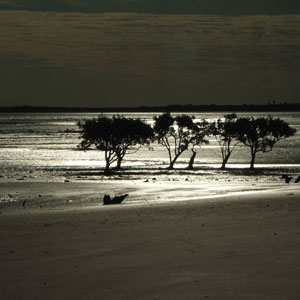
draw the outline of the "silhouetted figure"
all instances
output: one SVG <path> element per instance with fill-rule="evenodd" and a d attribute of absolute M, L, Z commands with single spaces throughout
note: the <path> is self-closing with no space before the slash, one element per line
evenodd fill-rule
<path fill-rule="evenodd" d="M 22 204 L 23 206 L 24 208 L 26 204 L 26 200 L 24 200 Z"/>
<path fill-rule="evenodd" d="M 103 203 L 104 205 L 115 204 L 121 204 L 124 199 L 129 195 L 127 194 L 123 194 L 125 195 L 121 195 L 117 196 L 117 194 L 114 198 L 110 199 L 112 198 L 108 195 L 105 195 L 103 199 Z"/>
<path fill-rule="evenodd" d="M 300 181 L 300 174 L 295 181 L 295 183 L 299 183 Z"/>

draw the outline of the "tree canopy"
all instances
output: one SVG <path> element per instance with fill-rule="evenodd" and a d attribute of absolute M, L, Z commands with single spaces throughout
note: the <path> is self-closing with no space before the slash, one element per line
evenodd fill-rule
<path fill-rule="evenodd" d="M 193 143 L 200 143 L 203 139 L 203 133 L 199 131 L 200 127 L 194 122 L 194 117 L 187 115 L 179 115 L 174 117 L 169 113 L 164 113 L 163 115 L 154 117 L 154 130 L 155 136 L 159 144 L 163 145 L 167 149 L 169 158 L 169 169 L 173 169 L 175 163 L 181 154 L 188 149 L 189 146 Z"/>
<path fill-rule="evenodd" d="M 280 140 L 295 135 L 296 129 L 290 127 L 288 123 L 284 121 L 279 118 L 275 118 L 268 116 L 270 117 L 254 118 L 239 118 L 237 121 L 238 131 L 238 135 L 237 139 L 241 142 L 246 146 L 250 148 L 251 152 L 251 157 L 250 168 L 253 169 L 256 156 L 257 152 L 261 152 L 265 153 L 271 151 L 276 143 Z"/>
<path fill-rule="evenodd" d="M 154 124 L 153 129 L 150 125 L 139 119 L 128 118 L 116 115 L 110 118 L 102 115 L 97 118 L 83 121 L 78 123 L 81 133 L 80 138 L 82 139 L 78 147 L 84 150 L 91 148 L 97 149 L 104 152 L 105 160 L 106 164 L 105 169 L 105 173 L 109 173 L 111 165 L 116 162 L 116 168 L 120 169 L 123 160 L 126 154 L 134 153 L 143 145 L 148 145 L 155 140 L 160 144 L 166 148 L 169 160 L 169 169 L 173 169 L 176 162 L 185 150 L 191 150 L 192 154 L 187 169 L 193 169 L 193 164 L 197 153 L 196 149 L 200 147 L 203 143 L 208 143 L 207 136 L 214 135 L 220 147 L 222 155 L 222 167 L 224 169 L 234 149 L 239 142 L 250 148 L 251 152 L 251 157 L 250 168 L 254 168 L 255 159 L 258 152 L 265 153 L 271 151 L 276 143 L 282 139 L 295 135 L 296 129 L 289 126 L 289 124 L 279 118 L 267 117 L 258 118 L 242 117 L 238 118 L 236 114 L 228 114 L 212 123 L 196 120 L 194 116 L 182 114 L 182 115 L 173 116 L 169 113 L 165 113 L 154 117 Z"/>
<path fill-rule="evenodd" d="M 149 144 L 154 135 L 151 126 L 139 119 L 125 118 L 117 115 L 110 118 L 103 116 L 99 116 L 98 118 L 86 120 L 78 123 L 81 130 L 81 136 L 82 140 L 78 148 L 85 150 L 93 146 L 97 149 L 105 152 L 105 159 L 106 163 L 105 172 L 109 173 L 111 164 L 117 161 L 117 168 L 121 168 L 121 162 L 126 154 L 137 151 L 141 145 Z"/>
<path fill-rule="evenodd" d="M 228 114 L 223 117 L 225 118 L 220 118 L 216 121 L 211 124 L 211 134 L 214 135 L 220 147 L 221 152 L 222 156 L 222 164 L 221 169 L 225 169 L 227 163 L 235 147 L 238 143 L 237 136 L 238 138 L 238 128 L 237 121 L 238 119 L 236 113 L 231 113 L 233 114 Z"/>
<path fill-rule="evenodd" d="M 187 169 L 191 169 L 190 170 L 194 169 L 194 161 L 197 154 L 197 148 L 199 148 L 204 144 L 208 144 L 209 142 L 210 141 L 206 138 L 210 133 L 210 125 L 206 120 L 204 120 L 195 123 L 196 126 L 194 130 L 194 139 L 191 140 L 190 147 L 191 152 L 192 152 Z"/>

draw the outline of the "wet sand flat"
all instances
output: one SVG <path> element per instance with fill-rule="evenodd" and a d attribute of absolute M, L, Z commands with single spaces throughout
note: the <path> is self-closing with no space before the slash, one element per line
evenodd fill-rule
<path fill-rule="evenodd" d="M 166 202 L 158 202 L 151 205 L 145 204 L 110 206 L 73 207 L 61 210 L 20 210 L 15 213 L 1 213 L 0 218 L 0 287 L 2 299 L 181 299 L 298 299 L 300 291 L 299 283 L 300 273 L 300 188 L 294 185 L 284 189 L 223 196 L 206 200 Z"/>

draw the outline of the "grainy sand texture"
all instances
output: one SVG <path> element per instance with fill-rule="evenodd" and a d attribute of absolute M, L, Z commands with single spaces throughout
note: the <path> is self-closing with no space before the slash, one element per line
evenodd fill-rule
<path fill-rule="evenodd" d="M 141 182 L 135 185 L 131 182 L 73 183 L 20 183 L 1 183 L 1 192 L 8 200 L 1 204 L 0 227 L 0 299 L 54 299 L 103 299 L 107 300 L 130 299 L 246 299 L 299 300 L 300 256 L 300 185 L 273 185 L 268 189 L 223 193 L 201 197 L 201 186 L 193 192 L 194 198 L 182 191 L 184 180 L 175 183 L 172 189 L 168 185 L 149 182 Z M 120 205 L 103 207 L 100 196 L 107 191 L 116 194 L 128 191 L 130 196 Z M 167 201 L 160 200 L 159 196 L 168 195 Z M 7 192 L 13 190 L 13 194 L 9 196 Z M 193 198 L 189 202 L 182 198 Z M 173 192 L 175 201 L 171 202 Z"/>

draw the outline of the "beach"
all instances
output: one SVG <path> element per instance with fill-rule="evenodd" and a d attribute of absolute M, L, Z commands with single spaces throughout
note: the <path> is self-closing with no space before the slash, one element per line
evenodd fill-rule
<path fill-rule="evenodd" d="M 272 152 L 258 154 L 255 170 L 249 170 L 249 150 L 238 145 L 225 170 L 220 170 L 221 161 L 219 145 L 213 140 L 199 149 L 193 170 L 186 169 L 191 154 L 188 150 L 177 162 L 174 170 L 168 170 L 168 160 L 166 150 L 156 143 L 151 144 L 152 150 L 145 147 L 125 158 L 122 170 L 116 171 L 113 165 L 110 177 L 103 174 L 104 155 L 100 150 L 80 151 L 75 147 L 79 143 L 76 121 L 95 116 L 88 114 L 2 114 L 0 178 L 0 298 L 6 300 L 59 299 L 102 299 L 106 300 L 133 299 L 207 299 L 250 300 L 281 299 L 295 300 L 299 298 L 300 256 L 300 184 L 295 182 L 300 173 L 299 149 L 299 135 L 279 142 Z M 103 196 L 128 195 L 120 205 L 103 205 Z M 287 113 L 283 117 L 296 128 L 300 127 L 299 113 Z M 223 114 L 208 113 L 195 116 L 213 121 Z M 143 114 L 143 118 L 151 125 L 154 114 Z"/>
<path fill-rule="evenodd" d="M 96 0 L 0 0 L 0 61 L 1 65 L 0 148 L 0 300 L 194 300 L 203 299 L 226 300 L 300 300 L 300 84 L 300 4 L 282 1 L 256 0 L 247 5 L 241 1 L 221 0 L 210 1 Z"/>
<path fill-rule="evenodd" d="M 186 176 L 178 175 L 169 177 L 177 180 L 166 184 L 163 177 L 135 180 L 106 180 L 91 182 L 25 182 L 0 182 L 2 200 L 5 194 L 8 200 L 1 203 L 0 227 L 1 233 L 0 287 L 1 299 L 200 299 L 298 299 L 300 289 L 299 285 L 300 267 L 299 259 L 300 249 L 300 184 L 286 184 L 277 176 L 241 176 L 226 183 L 227 178 L 219 175 L 213 177 L 199 176 L 186 181 Z M 108 192 L 112 195 L 128 192 L 130 196 L 120 205 L 103 206 L 101 197 Z M 207 187 L 215 188 L 209 193 L 200 183 L 204 179 Z M 240 179 L 244 188 L 233 188 Z M 228 188 L 223 192 L 217 189 L 221 186 Z M 190 193 L 192 185 L 195 189 Z"/>

